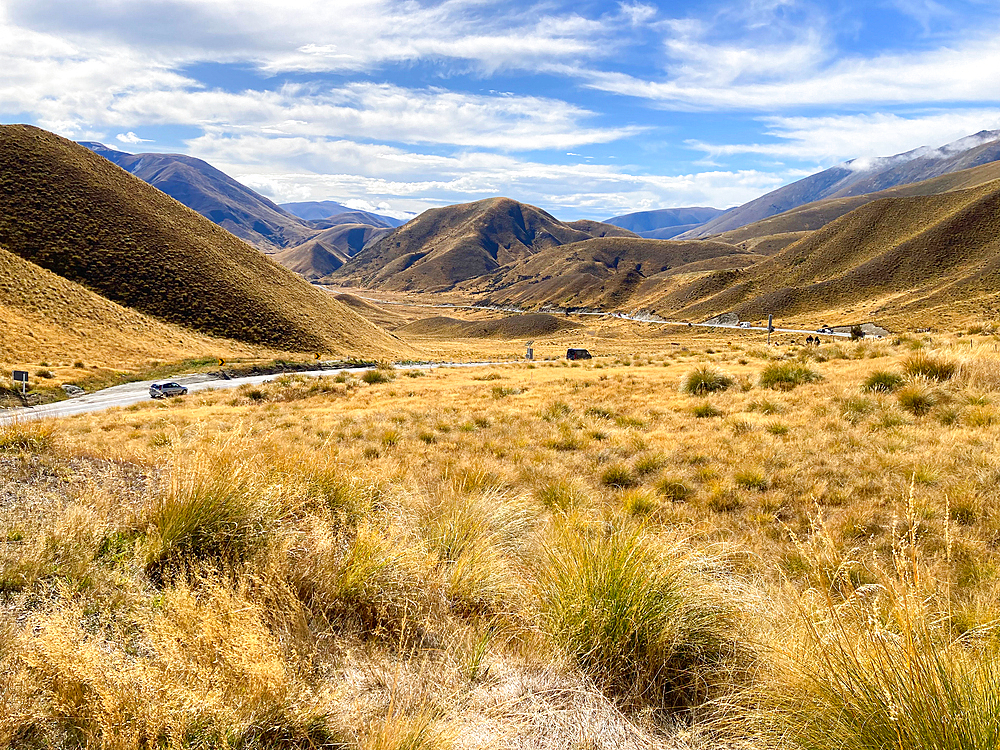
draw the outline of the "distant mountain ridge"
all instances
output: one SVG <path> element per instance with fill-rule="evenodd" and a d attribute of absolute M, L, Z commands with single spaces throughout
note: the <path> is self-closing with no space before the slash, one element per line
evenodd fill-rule
<path fill-rule="evenodd" d="M 897 186 L 919 182 L 943 175 L 1000 160 L 1000 131 L 982 131 L 938 148 L 924 147 L 892 156 L 873 159 L 856 159 L 820 172 L 780 188 L 745 204 L 731 209 L 704 224 L 678 236 L 682 239 L 707 237 L 721 234 L 819 200 L 850 197 L 876 192 Z"/>
<path fill-rule="evenodd" d="M 404 223 L 394 218 L 351 209 L 333 201 L 289 204 L 292 208 L 308 207 L 305 213 L 318 217 L 314 220 L 299 216 L 256 192 L 202 160 L 181 154 L 131 154 L 94 142 L 82 142 L 84 146 L 178 201 L 243 240 L 308 278 L 315 278 L 330 272 L 359 250 L 357 236 L 376 237 L 382 232 L 330 232 L 331 228 L 346 225 L 365 225 L 371 230 L 386 230 Z"/>
<path fill-rule="evenodd" d="M 706 207 L 688 207 L 651 210 L 631 213 L 606 219 L 604 223 L 615 225 L 631 231 L 641 237 L 652 239 L 669 239 L 700 226 L 724 213 L 722 209 Z"/>
<path fill-rule="evenodd" d="M 392 217 L 351 208 L 334 201 L 327 200 L 323 201 L 294 202 L 279 204 L 282 209 L 302 219 L 318 223 L 326 220 L 337 219 L 346 214 L 351 214 L 352 223 L 361 223 L 379 227 L 387 227 L 394 228 L 402 225 L 406 221 Z M 335 223 L 349 223 L 344 221 L 339 221 Z"/>

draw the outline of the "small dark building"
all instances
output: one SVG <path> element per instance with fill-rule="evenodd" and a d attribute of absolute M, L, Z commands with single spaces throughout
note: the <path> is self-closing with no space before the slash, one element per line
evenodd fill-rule
<path fill-rule="evenodd" d="M 566 357 L 569 360 L 573 360 L 592 359 L 592 356 L 587 349 L 579 348 L 569 348 Z"/>

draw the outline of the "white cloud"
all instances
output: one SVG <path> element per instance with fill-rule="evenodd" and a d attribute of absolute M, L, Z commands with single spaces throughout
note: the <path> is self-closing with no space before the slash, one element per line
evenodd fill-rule
<path fill-rule="evenodd" d="M 334 195 L 341 202 L 362 200 L 372 204 L 387 203 L 395 210 L 417 212 L 443 203 L 467 201 L 503 194 L 544 207 L 568 218 L 619 213 L 627 210 L 694 205 L 732 206 L 747 201 L 784 183 L 789 176 L 751 171 L 718 171 L 678 175 L 633 174 L 628 168 L 594 163 L 562 165 L 547 164 L 494 153 L 473 151 L 451 156 L 412 152 L 384 145 L 301 137 L 269 138 L 253 135 L 230 137 L 207 135 L 188 142 L 188 152 L 206 160 L 278 202 L 324 199 Z"/>
<path fill-rule="evenodd" d="M 154 141 L 140 137 L 130 130 L 128 133 L 120 133 L 116 135 L 116 138 L 119 142 L 131 144 L 149 143 Z"/>
<path fill-rule="evenodd" d="M 925 146 L 938 147 L 979 131 L 1000 128 L 1000 108 L 994 109 L 955 110 L 908 116 L 885 114 L 814 117 L 765 117 L 766 133 L 779 140 L 772 143 L 730 144 L 713 144 L 689 140 L 688 146 L 704 152 L 711 158 L 741 154 L 750 154 L 829 165 L 851 159 L 893 155 Z"/>

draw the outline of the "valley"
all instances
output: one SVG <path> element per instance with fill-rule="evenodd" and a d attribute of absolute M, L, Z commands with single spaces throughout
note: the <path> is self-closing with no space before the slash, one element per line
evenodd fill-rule
<path fill-rule="evenodd" d="M 828 750 L 832 737 L 850 750 L 993 747 L 996 743 L 1000 473 L 1000 177 L 996 133 L 879 161 L 865 174 L 852 162 L 727 211 L 693 206 L 566 222 L 535 206 L 502 196 L 431 209 L 404 222 L 325 200 L 277 205 L 200 160 L 177 154 L 126 154 L 26 126 L 0 125 L 0 672 L 0 747 L 41 749 L 448 750 L 455 748 L 623 748 L 675 750 Z M 189 393 L 153 401 L 148 386 L 176 378 Z M 10 381 L 13 370 L 29 372 L 30 393 L 22 398 Z"/>

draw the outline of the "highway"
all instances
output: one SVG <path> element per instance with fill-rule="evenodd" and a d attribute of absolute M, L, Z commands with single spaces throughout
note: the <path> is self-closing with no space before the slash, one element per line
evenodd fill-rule
<path fill-rule="evenodd" d="M 225 379 L 209 374 L 193 374 L 155 380 L 131 382 L 65 400 L 32 407 L 0 410 L 0 426 L 16 422 L 61 418 L 119 407 L 126 407 L 139 402 L 151 400 L 148 389 L 152 383 L 172 381 L 188 387 L 189 393 L 212 389 L 230 389 L 245 385 L 259 385 L 282 376 L 278 373 Z M 427 363 L 401 366 L 400 369 L 419 369 L 479 367 L 512 363 L 508 362 L 445 363 Z M 334 376 L 342 372 L 361 373 L 374 367 L 342 367 L 296 372 L 286 374 L 305 377 L 317 377 Z"/>

